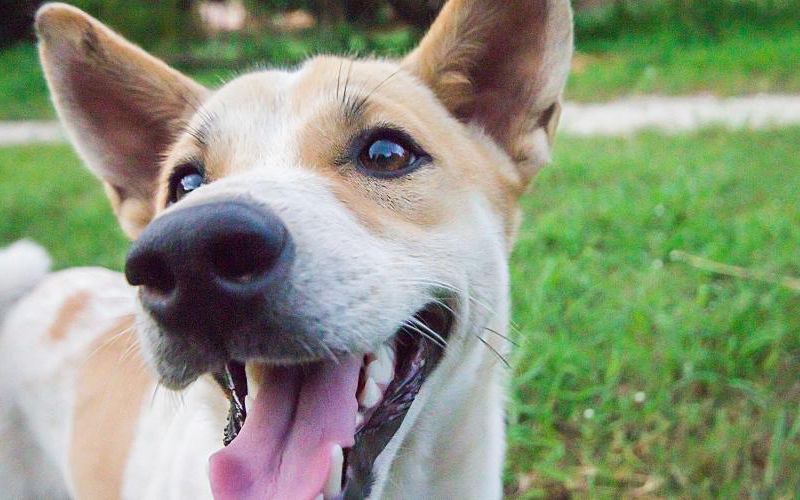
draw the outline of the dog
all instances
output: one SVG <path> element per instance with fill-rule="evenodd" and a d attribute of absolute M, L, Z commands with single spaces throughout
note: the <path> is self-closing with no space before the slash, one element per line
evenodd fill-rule
<path fill-rule="evenodd" d="M 79 9 L 59 3 L 42 6 L 35 20 L 42 65 L 58 115 L 80 157 L 103 184 L 124 232 L 133 240 L 123 274 L 90 267 L 47 273 L 48 256 L 31 242 L 18 243 L 0 253 L 0 313 L 0 485 L 6 498 L 151 499 L 501 499 L 508 341 L 509 291 L 508 261 L 520 219 L 518 201 L 539 168 L 548 163 L 573 49 L 572 15 L 569 0 L 449 0 L 418 47 L 400 61 L 315 56 L 293 70 L 263 70 L 239 76 L 213 92 L 143 51 Z"/>

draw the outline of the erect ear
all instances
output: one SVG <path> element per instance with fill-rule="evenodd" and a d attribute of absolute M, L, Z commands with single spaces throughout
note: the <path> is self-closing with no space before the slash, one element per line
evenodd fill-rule
<path fill-rule="evenodd" d="M 572 14 L 569 0 L 449 0 L 419 47 L 407 57 L 403 65 L 429 86 L 450 111 L 462 121 L 480 126 L 518 163 L 523 183 L 527 183 L 539 167 L 548 161 L 554 133 L 560 116 L 560 97 L 568 75 L 573 48 Z"/>
<path fill-rule="evenodd" d="M 55 107 L 71 141 L 89 168 L 103 180 L 122 227 L 129 236 L 136 237 L 154 215 L 154 204 L 163 156 L 179 129 L 196 110 L 207 94 L 206 89 L 125 40 L 98 21 L 76 8 L 63 4 L 47 4 L 38 11 L 36 20 L 40 57 Z"/>

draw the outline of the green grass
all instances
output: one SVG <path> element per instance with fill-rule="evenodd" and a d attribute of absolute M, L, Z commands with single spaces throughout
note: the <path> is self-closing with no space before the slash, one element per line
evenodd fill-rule
<path fill-rule="evenodd" d="M 677 250 L 775 275 L 800 277 L 800 160 L 796 153 L 800 129 L 754 133 L 704 132 L 698 135 L 671 137 L 644 135 L 631 139 L 560 139 L 554 165 L 544 171 L 523 203 L 527 217 L 512 261 L 514 312 L 520 346 L 515 352 L 506 483 L 509 497 L 527 499 L 570 492 L 580 497 L 613 498 L 635 493 L 688 498 L 795 498 L 800 481 L 800 292 L 769 283 L 711 274 L 670 260 L 670 252 Z M 126 246 L 99 189 L 65 145 L 0 149 L 0 196 L 5 201 L 0 228 L 1 244 L 25 236 L 39 240 L 53 252 L 58 266 L 97 264 L 120 268 Z"/>
<path fill-rule="evenodd" d="M 36 48 L 31 44 L 23 44 L 12 48 L 0 51 L 0 120 L 13 120 L 51 118 L 54 114 L 47 93 L 47 87 L 40 68 Z"/>
<path fill-rule="evenodd" d="M 676 94 L 704 92 L 727 96 L 761 92 L 798 92 L 800 88 L 800 64 L 796 55 L 800 52 L 800 0 L 607 0 L 600 7 L 578 11 L 575 16 L 577 57 L 573 76 L 567 93 L 571 99 L 586 101 L 604 100 L 624 95 L 653 93 Z"/>
<path fill-rule="evenodd" d="M 83 168 L 69 146 L 30 146 L 17 148 L 0 148 L 0 199 L 4 200 L 0 222 L 0 241 L 9 242 L 21 237 L 31 238 L 44 245 L 51 252 L 57 267 L 97 265 L 120 269 L 124 260 L 126 244 L 99 183 Z"/>
<path fill-rule="evenodd" d="M 796 153 L 800 129 L 750 134 L 713 131 L 690 137 L 666 138 L 648 134 L 632 140 L 561 139 L 553 167 L 545 170 L 524 203 L 527 217 L 513 261 L 514 308 L 522 345 L 515 354 L 514 403 L 511 415 L 509 492 L 526 499 L 568 491 L 594 498 L 646 492 L 686 498 L 796 498 L 800 482 L 800 291 L 760 282 L 710 274 L 670 260 L 670 253 L 676 249 L 717 261 L 784 276 L 800 277 L 800 160 Z M 634 397 L 641 391 L 646 399 L 638 404 Z"/>
<path fill-rule="evenodd" d="M 700 39 L 682 40 L 677 33 L 655 33 L 625 37 L 614 41 L 588 40 L 579 41 L 573 72 L 566 93 L 568 99 L 580 101 L 603 101 L 626 95 L 654 93 L 672 95 L 703 93 L 727 96 L 765 92 L 800 93 L 800 29 L 769 31 L 743 31 L 729 34 L 719 39 Z"/>

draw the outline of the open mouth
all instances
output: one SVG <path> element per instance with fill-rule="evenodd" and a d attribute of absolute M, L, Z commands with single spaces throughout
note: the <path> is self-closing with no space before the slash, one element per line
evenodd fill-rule
<path fill-rule="evenodd" d="M 427 378 L 442 358 L 446 341 L 454 322 L 453 310 L 437 302 L 427 305 L 402 327 L 395 336 L 373 353 L 299 365 L 281 366 L 252 363 L 228 362 L 225 373 L 215 376 L 230 400 L 228 423 L 224 432 L 225 448 L 212 457 L 210 472 L 212 490 L 216 499 L 293 499 L 304 500 L 363 499 L 370 495 L 374 480 L 373 469 L 375 461 L 396 433 Z"/>

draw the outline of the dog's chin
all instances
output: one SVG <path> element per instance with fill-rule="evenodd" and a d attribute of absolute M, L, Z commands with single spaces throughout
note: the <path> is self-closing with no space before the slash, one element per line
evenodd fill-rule
<path fill-rule="evenodd" d="M 373 352 L 355 355 L 330 353 L 328 358 L 283 364 L 256 358 L 245 362 L 229 361 L 222 372 L 213 374 L 231 401 L 228 421 L 223 433 L 225 448 L 211 458 L 211 482 L 215 498 L 259 499 L 268 498 L 367 498 L 375 482 L 374 463 L 396 434 L 426 380 L 442 359 L 446 341 L 455 322 L 454 310 L 438 301 L 422 308 L 388 341 Z"/>

